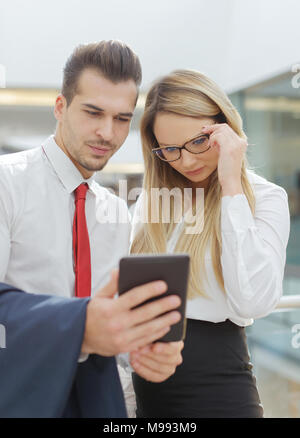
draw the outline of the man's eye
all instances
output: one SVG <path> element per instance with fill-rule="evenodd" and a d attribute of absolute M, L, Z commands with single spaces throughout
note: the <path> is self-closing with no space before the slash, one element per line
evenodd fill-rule
<path fill-rule="evenodd" d="M 122 122 L 129 122 L 131 119 L 124 118 L 120 117 L 119 117 L 116 119 Z"/>
<path fill-rule="evenodd" d="M 93 115 L 94 116 L 99 115 L 99 112 L 95 112 L 89 111 L 86 110 L 86 113 L 90 114 L 88 115 Z"/>

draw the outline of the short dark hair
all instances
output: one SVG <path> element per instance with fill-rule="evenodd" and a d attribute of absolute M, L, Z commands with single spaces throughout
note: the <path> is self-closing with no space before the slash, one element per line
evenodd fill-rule
<path fill-rule="evenodd" d="M 139 59 L 129 46 L 118 40 L 110 40 L 86 44 L 82 44 L 76 47 L 65 64 L 63 78 L 62 93 L 66 99 L 68 107 L 78 91 L 77 87 L 79 78 L 84 69 L 90 68 L 95 69 L 107 79 L 115 83 L 126 81 L 132 79 L 138 88 L 142 80 L 142 74 L 141 65 Z"/>

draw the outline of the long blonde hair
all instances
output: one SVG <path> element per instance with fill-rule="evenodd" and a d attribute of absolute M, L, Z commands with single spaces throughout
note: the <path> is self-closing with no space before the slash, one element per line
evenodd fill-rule
<path fill-rule="evenodd" d="M 152 148 L 159 147 L 153 132 L 153 126 L 157 113 L 165 112 L 192 117 L 211 117 L 218 123 L 226 122 L 241 138 L 247 138 L 242 128 L 242 120 L 239 114 L 225 93 L 210 79 L 200 72 L 192 70 L 177 70 L 156 81 L 149 91 L 146 100 L 144 113 L 141 122 L 141 135 L 145 169 L 143 188 L 147 194 L 147 210 L 151 212 L 151 199 L 150 192 L 152 188 L 160 189 L 165 187 L 171 190 L 176 187 L 182 190 L 190 185 L 187 179 L 165 162 L 159 159 L 151 152 Z M 187 234 L 184 227 L 175 247 L 174 252 L 186 252 L 190 254 L 191 262 L 190 280 L 188 291 L 188 297 L 207 296 L 203 281 L 204 275 L 207 279 L 205 265 L 205 252 L 210 241 L 210 250 L 214 272 L 218 283 L 225 293 L 221 262 L 222 241 L 220 227 L 221 200 L 222 194 L 216 169 L 210 176 L 209 186 L 204 199 L 204 220 L 202 233 Z M 165 253 L 167 249 L 167 243 L 175 227 L 173 203 L 171 198 L 170 222 L 165 224 L 162 218 L 162 210 L 160 202 L 158 223 L 148 221 L 142 225 L 135 236 L 131 246 L 131 253 Z M 242 187 L 253 214 L 255 210 L 255 197 L 245 170 L 250 167 L 245 155 L 242 165 L 241 174 Z"/>

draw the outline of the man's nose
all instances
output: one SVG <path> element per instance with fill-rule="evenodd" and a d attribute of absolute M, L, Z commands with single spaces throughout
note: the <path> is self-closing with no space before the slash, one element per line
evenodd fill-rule
<path fill-rule="evenodd" d="M 108 118 L 106 119 L 101 120 L 97 128 L 96 132 L 97 136 L 103 137 L 102 138 L 103 140 L 108 142 L 112 140 L 113 138 L 114 133 L 113 124 L 113 120 L 112 120 Z"/>

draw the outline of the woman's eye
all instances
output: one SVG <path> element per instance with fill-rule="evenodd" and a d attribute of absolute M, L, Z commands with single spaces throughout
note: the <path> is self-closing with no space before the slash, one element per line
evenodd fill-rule
<path fill-rule="evenodd" d="M 201 137 L 196 139 L 193 141 L 193 144 L 201 144 L 207 140 L 207 138 L 205 137 Z"/>
<path fill-rule="evenodd" d="M 175 147 L 168 147 L 164 149 L 166 150 L 166 151 L 170 153 L 171 152 L 173 152 L 177 150 L 177 148 Z"/>

